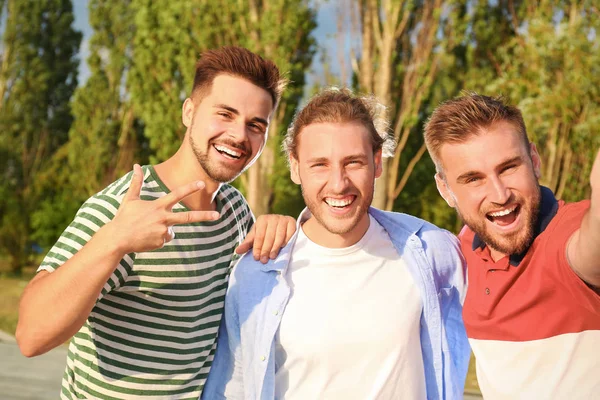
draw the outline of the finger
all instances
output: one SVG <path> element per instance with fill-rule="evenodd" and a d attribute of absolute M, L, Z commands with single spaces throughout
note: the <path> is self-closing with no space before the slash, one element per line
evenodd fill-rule
<path fill-rule="evenodd" d="M 174 190 L 170 193 L 163 197 L 158 200 L 160 203 L 162 205 L 169 210 L 171 210 L 173 206 L 183 199 L 191 194 L 200 190 L 205 187 L 205 183 L 201 181 L 196 181 L 179 187 Z"/>
<path fill-rule="evenodd" d="M 264 264 L 268 262 L 270 253 L 276 238 L 277 230 L 278 220 L 266 224 L 266 231 L 265 231 L 263 243 L 260 249 L 260 261 Z M 257 245 L 255 242 L 255 248 Z"/>
<path fill-rule="evenodd" d="M 143 182 L 143 173 L 141 168 L 139 164 L 135 164 L 133 167 L 133 171 L 131 179 L 129 188 L 124 198 L 123 202 L 137 200 L 140 198 L 141 190 Z"/>
<path fill-rule="evenodd" d="M 270 249 L 269 258 L 275 259 L 279 253 L 280 249 L 287 244 L 286 236 L 287 230 L 287 225 L 284 221 L 280 221 L 277 226 L 275 235 L 273 243 Z"/>
<path fill-rule="evenodd" d="M 286 244 L 289 242 L 295 233 L 297 228 L 295 219 L 290 217 L 287 224 L 286 229 Z"/>
<path fill-rule="evenodd" d="M 190 211 L 186 212 L 169 213 L 166 219 L 166 223 L 169 225 L 177 225 L 193 223 L 207 221 L 213 221 L 219 219 L 220 216 L 218 212 L 214 211 Z"/>
<path fill-rule="evenodd" d="M 266 229 L 267 227 L 263 219 L 259 217 L 253 227 L 254 231 L 254 242 L 252 246 L 253 250 L 253 255 L 254 259 L 258 261 L 260 259 L 261 251 L 265 237 Z"/>
<path fill-rule="evenodd" d="M 252 248 L 254 240 L 256 226 L 254 225 L 251 229 L 251 230 L 247 235 L 239 246 L 235 249 L 235 253 L 239 255 L 244 254 Z"/>

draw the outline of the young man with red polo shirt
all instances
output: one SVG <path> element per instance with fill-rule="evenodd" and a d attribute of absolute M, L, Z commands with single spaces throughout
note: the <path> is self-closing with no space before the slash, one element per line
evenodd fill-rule
<path fill-rule="evenodd" d="M 441 195 L 451 207 L 455 208 L 466 225 L 459 236 L 468 267 L 469 288 L 464 305 L 463 316 L 469 339 L 477 360 L 477 377 L 485 399 L 591 399 L 600 397 L 600 155 L 596 157 L 590 180 L 592 191 L 591 199 L 573 203 L 557 200 L 551 190 L 539 185 L 541 160 L 535 146 L 528 141 L 524 122 L 519 109 L 506 105 L 501 99 L 478 95 L 469 95 L 446 102 L 435 110 L 425 128 L 425 141 L 437 169 L 436 182 Z"/>

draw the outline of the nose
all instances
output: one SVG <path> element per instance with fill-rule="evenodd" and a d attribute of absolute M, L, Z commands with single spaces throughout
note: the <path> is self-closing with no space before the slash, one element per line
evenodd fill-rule
<path fill-rule="evenodd" d="M 236 124 L 231 124 L 227 129 L 227 133 L 230 138 L 239 143 L 246 141 L 247 134 L 247 130 L 245 124 L 241 123 L 234 123 Z"/>
<path fill-rule="evenodd" d="M 330 190 L 334 193 L 338 194 L 344 192 L 348 185 L 348 178 L 345 169 L 341 167 L 332 167 L 329 178 L 329 184 Z"/>
<path fill-rule="evenodd" d="M 503 181 L 500 177 L 493 177 L 490 181 L 489 200 L 494 203 L 501 205 L 507 203 L 511 196 L 511 192 L 507 185 Z"/>

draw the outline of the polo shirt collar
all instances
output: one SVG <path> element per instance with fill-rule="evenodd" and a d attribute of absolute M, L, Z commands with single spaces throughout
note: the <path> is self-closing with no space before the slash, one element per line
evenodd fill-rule
<path fill-rule="evenodd" d="M 549 188 L 540 185 L 541 195 L 540 207 L 539 209 L 538 218 L 536 222 L 534 234 L 534 239 L 543 232 L 556 214 L 558 210 L 559 205 L 553 193 Z M 509 255 L 509 264 L 513 266 L 518 266 L 525 256 L 530 248 L 526 248 L 522 253 Z M 479 237 L 476 233 L 472 243 L 472 250 L 483 249 L 486 245 Z"/>

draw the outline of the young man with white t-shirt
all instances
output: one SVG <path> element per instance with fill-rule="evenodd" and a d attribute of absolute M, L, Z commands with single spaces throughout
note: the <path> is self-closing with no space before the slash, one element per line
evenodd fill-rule
<path fill-rule="evenodd" d="M 288 132 L 284 145 L 289 157 L 292 180 L 301 186 L 307 208 L 300 215 L 296 234 L 276 259 L 262 266 L 247 256 L 241 259 L 232 273 L 226 298 L 225 314 L 220 330 L 216 355 L 203 395 L 204 399 L 314 399 L 318 398 L 339 399 L 448 399 L 461 398 L 469 359 L 469 347 L 461 317 L 462 303 L 466 287 L 465 268 L 456 237 L 424 221 L 408 215 L 381 211 L 371 207 L 375 180 L 382 173 L 382 153 L 389 151 L 388 140 L 378 127 L 383 124 L 376 117 L 378 106 L 374 99 L 356 96 L 347 90 L 327 90 L 316 96 L 297 115 Z"/>

